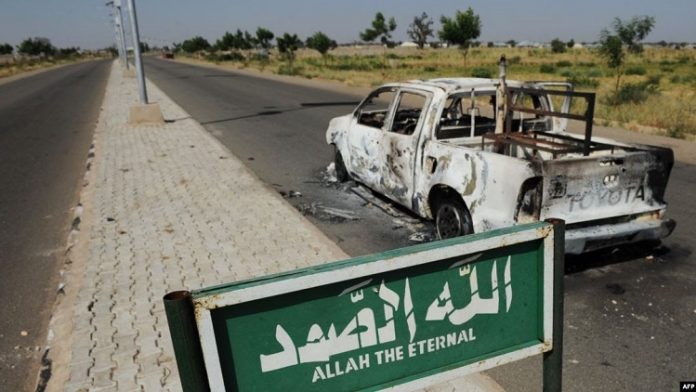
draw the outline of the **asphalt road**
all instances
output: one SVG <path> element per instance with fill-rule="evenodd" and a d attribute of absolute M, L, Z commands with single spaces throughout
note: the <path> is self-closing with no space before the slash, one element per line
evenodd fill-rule
<path fill-rule="evenodd" d="M 670 215 L 679 221 L 676 231 L 658 250 L 630 247 L 610 252 L 595 253 L 567 260 L 564 361 L 564 388 L 569 391 L 617 390 L 626 391 L 677 390 L 680 380 L 696 379 L 696 257 L 691 233 L 696 231 L 696 210 L 692 199 L 696 188 L 696 167 L 677 162 L 667 192 Z M 153 58 L 146 61 L 147 76 L 247 164 L 265 182 L 281 193 L 300 192 L 302 196 L 287 199 L 295 206 L 310 213 L 311 220 L 350 255 L 358 255 L 413 244 L 408 238 L 414 232 L 427 231 L 427 227 L 414 227 L 386 213 L 355 195 L 349 187 L 328 186 L 321 181 L 321 172 L 332 159 L 332 151 L 325 143 L 324 132 L 331 117 L 349 112 L 362 97 L 168 61 Z M 541 357 L 535 357 L 488 372 L 508 391 L 541 390 Z M 351 210 L 360 219 L 342 222 L 311 214 L 313 204 Z"/>
<path fill-rule="evenodd" d="M 63 259 L 66 238 L 72 223 L 72 209 L 76 204 L 87 155 L 101 104 L 110 62 L 96 61 L 62 67 L 0 85 L 0 220 L 0 340 L 0 390 L 10 391 L 33 390 L 46 340 L 47 325 L 57 291 L 59 272 Z"/>

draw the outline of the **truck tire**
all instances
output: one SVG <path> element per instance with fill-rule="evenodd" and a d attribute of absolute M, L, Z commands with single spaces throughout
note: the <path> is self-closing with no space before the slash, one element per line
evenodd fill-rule
<path fill-rule="evenodd" d="M 339 182 L 345 182 L 349 180 L 350 176 L 346 168 L 341 154 L 337 148 L 335 148 L 335 159 L 334 161 L 335 165 L 336 177 Z"/>
<path fill-rule="evenodd" d="M 459 198 L 450 197 L 442 200 L 436 203 L 435 223 L 438 239 L 446 239 L 467 235 L 473 233 L 473 224 L 468 210 L 463 202 Z"/>

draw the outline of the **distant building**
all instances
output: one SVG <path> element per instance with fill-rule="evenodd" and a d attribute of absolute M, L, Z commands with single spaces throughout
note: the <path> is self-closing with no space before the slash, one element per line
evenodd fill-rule
<path fill-rule="evenodd" d="M 518 47 L 529 48 L 541 48 L 545 46 L 541 43 L 537 42 L 528 40 L 524 40 L 519 42 L 515 45 Z"/>

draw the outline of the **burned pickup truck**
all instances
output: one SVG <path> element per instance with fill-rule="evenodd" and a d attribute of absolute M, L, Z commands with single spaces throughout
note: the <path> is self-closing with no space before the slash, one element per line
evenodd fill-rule
<path fill-rule="evenodd" d="M 666 205 L 664 195 L 673 162 L 671 149 L 624 143 L 591 136 L 595 94 L 575 92 L 571 84 L 506 81 L 501 67 L 501 79 L 457 78 L 386 84 L 370 93 L 351 114 L 332 119 L 327 130 L 327 143 L 334 146 L 336 171 L 340 180 L 353 178 L 424 218 L 434 220 L 438 237 L 442 239 L 551 218 L 560 218 L 566 221 L 566 253 L 575 254 L 626 243 L 664 238 L 672 232 L 676 222 L 665 218 Z M 568 132 L 569 119 L 584 125 L 585 135 Z"/>

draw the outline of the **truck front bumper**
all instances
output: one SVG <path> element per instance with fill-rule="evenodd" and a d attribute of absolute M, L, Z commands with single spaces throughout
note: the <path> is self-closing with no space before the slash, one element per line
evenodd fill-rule
<path fill-rule="evenodd" d="M 568 254 L 579 254 L 604 248 L 647 240 L 658 240 L 666 237 L 670 235 L 676 226 L 676 222 L 671 219 L 649 219 L 647 220 L 636 220 L 627 222 L 577 228 L 567 227 L 565 238 L 565 252 Z"/>

